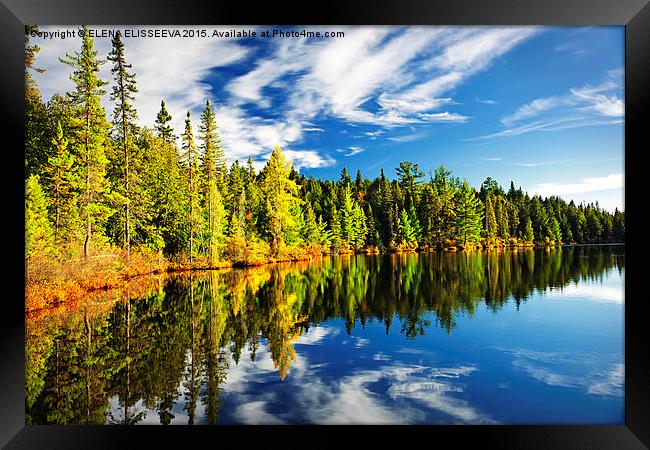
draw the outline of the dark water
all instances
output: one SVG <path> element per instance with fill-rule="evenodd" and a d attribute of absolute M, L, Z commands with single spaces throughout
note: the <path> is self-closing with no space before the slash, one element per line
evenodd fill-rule
<path fill-rule="evenodd" d="M 524 423 L 624 423 L 624 246 L 442 254 L 360 256 L 325 258 L 321 261 L 201 273 L 166 278 L 153 288 L 132 298 L 28 322 L 26 357 L 26 410 L 28 423 L 228 424 L 339 423 L 519 424 Z"/>

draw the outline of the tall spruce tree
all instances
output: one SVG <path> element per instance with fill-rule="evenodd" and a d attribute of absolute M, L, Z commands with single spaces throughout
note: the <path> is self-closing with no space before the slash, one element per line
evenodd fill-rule
<path fill-rule="evenodd" d="M 225 160 L 218 135 L 215 114 L 208 99 L 201 115 L 199 128 L 202 154 L 202 183 L 201 190 L 204 210 L 207 214 L 208 236 L 208 256 L 211 261 L 218 257 L 218 250 L 223 234 L 223 223 L 224 217 L 223 198 L 226 194 L 224 184 L 227 173 L 225 166 Z M 233 203 L 239 201 L 239 194 L 230 201 Z"/>
<path fill-rule="evenodd" d="M 200 221 L 196 220 L 199 215 L 199 198 L 200 176 L 199 169 L 198 154 L 194 139 L 191 122 L 191 114 L 188 110 L 185 122 L 185 130 L 182 136 L 182 150 L 183 152 L 181 157 L 184 164 L 186 173 L 189 210 L 189 250 L 190 264 L 193 264 L 194 252 L 194 244 L 195 232 L 200 230 Z"/>
<path fill-rule="evenodd" d="M 155 128 L 159 137 L 166 143 L 171 143 L 175 142 L 177 137 L 173 133 L 173 129 L 170 124 L 172 117 L 169 113 L 166 107 L 164 100 L 161 100 L 161 108 L 157 115 L 155 123 Z"/>
<path fill-rule="evenodd" d="M 486 197 L 485 206 L 485 224 L 487 243 L 488 246 L 495 244 L 496 237 L 498 232 L 497 225 L 495 210 L 493 204 L 492 197 L 489 193 Z"/>
<path fill-rule="evenodd" d="M 533 242 L 534 240 L 534 233 L 532 224 L 532 220 L 529 216 L 526 220 L 523 236 L 524 241 L 529 242 Z"/>
<path fill-rule="evenodd" d="M 476 195 L 474 190 L 466 180 L 461 185 L 456 197 L 456 212 L 455 216 L 456 240 L 458 244 L 465 248 L 477 244 L 480 240 L 483 216 L 483 205 L 480 200 Z"/>
<path fill-rule="evenodd" d="M 112 49 L 107 59 L 115 64 L 110 72 L 113 74 L 115 83 L 110 94 L 110 100 L 115 101 L 115 107 L 113 117 L 113 125 L 117 135 L 116 144 L 122 151 L 122 159 L 121 163 L 123 174 L 122 191 L 125 198 L 124 213 L 124 245 L 128 255 L 130 251 L 131 235 L 131 204 L 134 198 L 131 188 L 131 178 L 137 178 L 137 174 L 132 174 L 132 156 L 134 144 L 134 130 L 137 113 L 133 105 L 134 95 L 138 92 L 135 79 L 135 73 L 128 72 L 133 66 L 126 62 L 124 45 L 119 29 L 112 40 Z"/>
<path fill-rule="evenodd" d="M 291 162 L 286 161 L 285 155 L 278 145 L 273 150 L 267 164 L 265 176 L 263 183 L 263 191 L 266 196 L 266 215 L 268 219 L 268 225 L 271 238 L 271 248 L 275 257 L 279 256 L 281 250 L 284 244 L 284 238 L 287 228 L 294 225 L 295 220 L 290 213 L 291 208 L 298 200 L 298 185 L 288 177 L 291 170 Z"/>
<path fill-rule="evenodd" d="M 78 177 L 76 160 L 68 147 L 68 141 L 64 136 L 60 123 L 57 123 L 57 133 L 52 142 L 54 151 L 43 170 L 48 181 L 47 188 L 50 199 L 51 215 L 53 219 L 55 243 L 60 244 L 68 240 L 78 225 L 77 196 L 80 181 Z"/>
<path fill-rule="evenodd" d="M 107 93 L 101 88 L 108 83 L 98 78 L 99 66 L 107 61 L 97 59 L 97 52 L 94 48 L 94 42 L 90 36 L 88 28 L 83 26 L 81 51 L 66 55 L 67 59 L 59 59 L 65 64 L 75 69 L 69 78 L 75 83 L 75 89 L 68 93 L 71 110 L 70 124 L 74 134 L 71 140 L 80 168 L 82 180 L 79 199 L 80 212 L 85 228 L 83 251 L 85 257 L 89 256 L 94 225 L 100 225 L 113 211 L 109 204 L 110 198 L 109 185 L 105 177 L 107 162 L 105 148 L 108 143 L 108 134 L 109 128 L 104 111 L 100 104 L 101 96 Z"/>

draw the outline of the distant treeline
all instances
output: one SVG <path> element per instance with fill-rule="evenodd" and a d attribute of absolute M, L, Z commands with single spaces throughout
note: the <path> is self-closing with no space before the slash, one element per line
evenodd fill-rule
<path fill-rule="evenodd" d="M 60 60 L 72 69 L 73 90 L 44 101 L 29 71 L 39 71 L 35 59 L 39 48 L 28 41 L 34 27 L 26 27 L 26 126 L 25 135 L 26 201 L 26 256 L 63 260 L 113 251 L 153 251 L 190 264 L 230 261 L 251 264 L 277 259 L 297 259 L 313 254 L 391 251 L 408 251 L 514 245 L 623 242 L 626 231 L 623 211 L 606 212 L 596 204 L 573 204 L 556 197 L 529 196 L 511 182 L 507 192 L 490 177 L 477 189 L 456 177 L 442 165 L 427 174 L 416 164 L 406 161 L 399 163 L 395 179 L 388 179 L 383 170 L 376 180 L 365 179 L 359 170 L 354 180 L 344 168 L 338 181 L 307 178 L 294 169 L 278 146 L 263 169 L 256 173 L 251 157 L 243 164 L 237 161 L 228 166 L 210 99 L 198 120 L 198 143 L 194 139 L 192 119 L 188 110 L 179 145 L 163 100 L 153 128 L 138 126 L 134 99 L 138 92 L 135 74 L 126 60 L 124 45 L 118 32 L 112 40 L 112 51 L 100 58 L 89 35 L 83 35 L 80 50 Z M 99 67 L 110 61 L 112 82 L 98 79 Z M 114 108 L 109 120 L 99 101 L 108 94 Z"/>

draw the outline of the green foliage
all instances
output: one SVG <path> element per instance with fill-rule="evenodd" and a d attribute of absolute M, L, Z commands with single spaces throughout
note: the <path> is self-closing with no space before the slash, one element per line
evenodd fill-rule
<path fill-rule="evenodd" d="M 532 224 L 531 217 L 527 218 L 523 236 L 524 241 L 529 242 L 533 242 L 534 238 L 534 234 Z"/>
<path fill-rule="evenodd" d="M 483 219 L 483 206 L 472 187 L 465 180 L 460 187 L 456 196 L 456 212 L 455 216 L 456 236 L 457 242 L 465 248 L 479 243 L 482 228 L 481 223 Z"/>
<path fill-rule="evenodd" d="M 76 88 L 68 93 L 70 112 L 69 122 L 73 133 L 69 140 L 79 164 L 79 171 L 81 182 L 79 201 L 80 215 L 85 225 L 84 255 L 88 257 L 94 226 L 100 231 L 106 219 L 114 212 L 109 184 L 106 178 L 106 169 L 108 162 L 105 151 L 108 141 L 109 126 L 103 109 L 100 104 L 100 98 L 106 92 L 101 88 L 108 83 L 98 78 L 99 67 L 107 61 L 97 59 L 97 52 L 94 48 L 94 42 L 89 36 L 88 29 L 84 26 L 81 51 L 66 55 L 67 59 L 60 60 L 74 69 L 70 77 Z"/>
<path fill-rule="evenodd" d="M 170 124 L 172 117 L 167 110 L 163 99 L 161 102 L 161 108 L 157 115 L 155 123 L 155 129 L 158 135 L 163 141 L 163 142 L 171 144 L 175 141 L 177 137 L 173 134 L 173 130 Z"/>
<path fill-rule="evenodd" d="M 294 226 L 295 218 L 290 214 L 290 210 L 293 205 L 299 202 L 298 193 L 298 187 L 295 182 L 288 177 L 291 169 L 291 163 L 286 161 L 285 156 L 278 145 L 273 151 L 267 164 L 263 184 L 263 191 L 266 197 L 266 215 L 268 219 L 268 230 L 271 237 L 271 249 L 275 256 L 279 255 L 280 250 L 284 243 L 284 237 L 288 229 Z"/>
<path fill-rule="evenodd" d="M 80 185 L 78 170 L 78 165 L 73 154 L 68 150 L 68 140 L 64 137 L 61 124 L 57 122 L 57 133 L 52 142 L 53 152 L 44 168 L 44 175 L 47 181 L 47 192 L 50 199 L 50 215 L 53 219 L 55 242 L 61 244 L 72 239 L 79 226 L 79 216 L 77 204 Z"/>
<path fill-rule="evenodd" d="M 401 161 L 390 180 L 383 168 L 374 180 L 365 179 L 360 169 L 353 180 L 345 167 L 337 180 L 321 180 L 298 173 L 277 146 L 259 174 L 251 154 L 244 166 L 235 160 L 228 168 L 215 112 L 210 99 L 206 99 L 198 128 L 199 145 L 195 144 L 189 110 L 178 149 L 171 125 L 171 116 L 163 100 L 152 129 L 136 126 L 136 75 L 126 60 L 126 48 L 119 33 L 112 39 L 112 49 L 106 59 L 99 58 L 86 27 L 80 50 L 60 60 L 72 68 L 73 90 L 64 96 L 56 92 L 45 105 L 32 78 L 38 47 L 29 44 L 29 35 L 25 39 L 26 85 L 25 167 L 32 194 L 30 236 L 43 235 L 43 251 L 51 248 L 69 257 L 80 254 L 91 255 L 91 241 L 98 248 L 109 243 L 128 249 L 132 246 L 150 249 L 182 263 L 187 260 L 216 265 L 228 260 L 252 265 L 273 259 L 302 258 L 322 252 L 345 253 L 386 250 L 408 251 L 491 245 L 516 245 L 524 243 L 595 242 L 623 242 L 625 238 L 625 212 L 608 213 L 595 204 L 576 205 L 556 197 L 527 196 L 511 182 L 507 192 L 489 176 L 477 190 L 455 177 L 443 164 L 429 172 L 429 180 L 417 163 Z M 100 66 L 111 60 L 113 83 L 109 97 L 113 110 L 111 127 L 100 104 L 107 82 L 98 78 Z M 54 241 L 49 242 L 47 222 Z"/>
<path fill-rule="evenodd" d="M 25 255 L 28 260 L 35 256 L 43 255 L 53 257 L 57 254 L 54 244 L 54 231 L 52 226 L 48 219 L 47 208 L 47 200 L 37 175 L 32 175 L 27 179 L 25 190 Z"/>

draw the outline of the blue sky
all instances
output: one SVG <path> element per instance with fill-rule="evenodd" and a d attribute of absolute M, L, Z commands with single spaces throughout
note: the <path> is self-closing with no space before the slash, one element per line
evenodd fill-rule
<path fill-rule="evenodd" d="M 294 27 L 311 31 L 344 31 L 344 38 L 263 38 L 260 33 L 277 27 L 236 27 L 258 32 L 258 38 L 211 38 L 213 29 L 230 30 L 234 27 L 202 27 L 208 31 L 206 38 L 124 38 L 127 60 L 133 64 L 140 92 L 136 100 L 141 125 L 152 125 L 163 98 L 172 114 L 176 134 L 182 133 L 185 114 L 189 109 L 196 122 L 207 98 L 214 104 L 227 159 L 244 161 L 250 155 L 261 168 L 274 146 L 279 144 L 300 171 L 308 176 L 337 179 L 344 166 L 354 176 L 358 168 L 368 178 L 377 177 L 382 167 L 390 178 L 401 160 L 418 163 L 427 173 L 442 163 L 477 187 L 489 175 L 507 188 L 511 180 L 528 192 L 590 202 L 595 201 L 608 210 L 623 209 L 624 137 L 624 27 L 601 27 Z M 36 64 L 47 72 L 34 75 L 44 98 L 71 89 L 70 70 L 57 59 L 80 47 L 80 38 L 52 39 L 32 38 L 41 48 Z M 110 52 L 110 37 L 94 39 L 101 57 Z M 102 66 L 102 78 L 111 80 L 109 63 Z M 49 26 L 40 29 L 51 31 L 77 28 Z M 144 27 L 91 27 L 130 30 Z M 104 106 L 113 110 L 106 95 Z"/>

